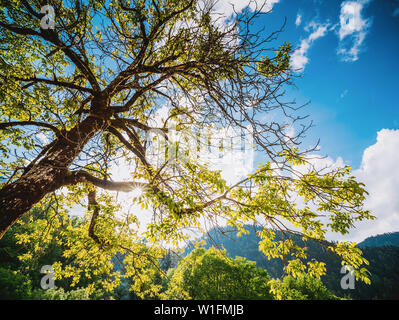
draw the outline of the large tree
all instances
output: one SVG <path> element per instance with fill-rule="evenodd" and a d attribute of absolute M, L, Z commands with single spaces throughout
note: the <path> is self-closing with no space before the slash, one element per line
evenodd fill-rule
<path fill-rule="evenodd" d="M 268 284 L 269 278 L 267 271 L 257 267 L 255 262 L 246 260 L 245 258 L 237 257 L 234 259 L 227 257 L 225 252 L 212 247 L 207 250 L 200 248 L 194 250 L 186 257 L 180 261 L 176 269 L 172 269 L 168 272 L 170 277 L 167 290 L 164 294 L 165 299 L 183 299 L 206 300 L 273 300 Z"/>
<path fill-rule="evenodd" d="M 247 221 L 264 224 L 260 249 L 272 256 L 294 255 L 286 269 L 294 274 L 305 269 L 316 275 L 323 273 L 323 265 L 315 262 L 305 266 L 300 262 L 306 253 L 289 239 L 291 233 L 323 241 L 328 230 L 346 234 L 356 221 L 373 218 L 362 206 L 366 193 L 363 185 L 353 178 L 348 167 L 316 170 L 311 159 L 314 149 L 303 150 L 301 146 L 302 137 L 308 128 L 293 102 L 285 98 L 285 87 L 293 83 L 294 75 L 290 67 L 291 44 L 277 42 L 278 31 L 267 34 L 253 24 L 264 13 L 267 3 L 237 12 L 230 17 L 218 16 L 211 1 L 201 0 L 87 0 L 51 1 L 1 0 L 0 5 L 0 111 L 1 167 L 0 188 L 0 238 L 17 221 L 37 205 L 52 213 L 50 224 L 65 213 L 65 208 L 87 198 L 88 212 L 87 235 L 69 229 L 73 240 L 68 242 L 72 252 L 79 255 L 124 252 L 133 266 L 131 274 L 139 275 L 140 265 L 138 257 L 141 246 L 133 247 L 139 232 L 131 227 L 136 218 L 124 220 L 113 211 L 112 196 L 103 193 L 99 198 L 99 189 L 124 192 L 140 187 L 143 191 L 140 197 L 131 199 L 154 211 L 145 238 L 152 243 L 165 240 L 177 243 L 186 235 L 183 229 L 222 219 L 239 228 Z M 239 129 L 245 136 L 250 136 L 264 160 L 254 172 L 231 184 L 193 152 L 192 141 L 196 142 L 195 150 L 211 141 L 198 138 L 206 128 L 229 128 Z M 332 250 L 357 269 L 364 261 L 352 243 L 330 245 Z M 123 161 L 130 172 L 131 181 L 113 181 L 111 170 Z M 148 151 L 156 142 L 164 139 L 167 152 L 162 162 Z M 172 127 L 177 131 L 191 132 L 192 136 L 175 144 L 171 143 Z M 285 238 L 275 244 L 273 229 L 284 231 Z M 159 113 L 167 105 L 168 115 L 160 119 Z M 184 157 L 170 157 L 171 150 L 180 152 Z M 356 275 L 365 278 L 365 271 L 361 268 Z M 296 133 L 292 135 L 288 129 L 293 127 Z M 88 249 L 88 244 L 97 250 Z"/>

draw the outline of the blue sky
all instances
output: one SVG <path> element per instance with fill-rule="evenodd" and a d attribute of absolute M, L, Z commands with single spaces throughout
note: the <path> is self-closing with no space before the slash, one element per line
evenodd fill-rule
<path fill-rule="evenodd" d="M 377 221 L 358 224 L 350 234 L 344 237 L 335 234 L 330 236 L 331 240 L 347 240 L 360 241 L 369 236 L 388 232 L 399 231 L 399 151 L 399 34 L 399 0 L 355 0 L 351 1 L 329 0 L 269 0 L 266 9 L 273 9 L 271 14 L 265 15 L 256 22 L 255 28 L 266 28 L 266 32 L 272 32 L 279 28 L 286 18 L 285 30 L 281 34 L 276 47 L 284 41 L 290 41 L 296 49 L 291 60 L 291 65 L 301 71 L 302 77 L 296 81 L 297 88 L 289 91 L 288 100 L 295 98 L 299 104 L 311 102 L 302 112 L 309 115 L 309 119 L 313 120 L 315 127 L 310 130 L 304 143 L 304 147 L 312 146 L 320 138 L 321 154 L 329 156 L 322 165 L 351 165 L 358 180 L 364 182 L 370 194 L 365 203 L 367 208 L 377 217 Z M 244 9 L 249 0 L 219 0 L 216 9 L 227 16 L 233 12 L 231 4 L 235 5 L 236 12 Z M 243 158 L 230 158 L 230 164 L 221 163 L 224 173 L 229 174 L 236 169 L 250 170 L 239 165 L 249 158 L 248 154 L 242 154 Z M 126 174 L 126 170 L 122 167 L 119 175 Z M 251 2 L 250 9 L 255 5 Z"/>
<path fill-rule="evenodd" d="M 288 91 L 288 100 L 296 98 L 298 105 L 311 102 L 301 113 L 313 121 L 314 127 L 310 129 L 303 144 L 305 148 L 313 145 L 320 139 L 321 155 L 328 156 L 321 165 L 341 166 L 348 163 L 353 169 L 353 175 L 366 185 L 369 194 L 364 205 L 377 217 L 376 221 L 360 223 L 345 238 L 332 234 L 331 239 L 361 241 L 366 237 L 387 232 L 399 231 L 399 84 L 399 0 L 268 0 L 264 11 L 273 10 L 270 14 L 265 15 L 256 22 L 253 28 L 265 28 L 267 33 L 278 30 L 286 19 L 285 31 L 281 33 L 276 47 L 283 42 L 290 41 L 296 49 L 291 59 L 291 66 L 300 71 L 301 77 L 295 81 L 296 87 Z M 219 0 L 217 8 L 228 16 L 232 13 L 231 4 L 239 11 L 245 8 L 249 1 L 243 0 Z M 256 6 L 252 0 L 248 7 L 253 10 Z"/>
<path fill-rule="evenodd" d="M 302 70 L 303 77 L 296 81 L 297 89 L 290 93 L 300 101 L 312 101 L 306 110 L 316 125 L 309 133 L 309 140 L 320 138 L 321 151 L 330 157 L 333 163 L 342 161 L 352 166 L 358 179 L 365 183 L 370 195 L 365 204 L 377 218 L 376 222 L 358 224 L 348 237 L 353 240 L 358 241 L 368 236 L 386 232 L 399 231 L 399 171 L 397 167 L 399 157 L 399 1 L 374 0 L 341 1 L 321 0 L 279 0 L 273 5 L 273 14 L 263 17 L 263 25 L 277 26 L 285 16 L 287 20 L 286 28 L 280 39 L 292 42 L 297 50 L 294 54 L 291 63 Z"/>
<path fill-rule="evenodd" d="M 341 157 L 349 164 L 355 168 L 360 166 L 364 149 L 376 142 L 378 131 L 385 128 L 399 129 L 399 104 L 397 96 L 399 92 L 399 1 L 377 0 L 361 1 L 299 0 L 281 0 L 274 4 L 272 14 L 264 16 L 261 24 L 271 31 L 287 19 L 285 31 L 281 35 L 279 39 L 292 42 L 297 51 L 297 65 L 302 67 L 303 78 L 296 80 L 297 89 L 291 93 L 300 102 L 312 101 L 310 105 L 304 110 L 314 122 L 315 126 L 309 133 L 313 140 L 320 137 L 322 152 L 334 158 Z M 302 63 L 303 57 L 308 60 L 306 64 Z"/>

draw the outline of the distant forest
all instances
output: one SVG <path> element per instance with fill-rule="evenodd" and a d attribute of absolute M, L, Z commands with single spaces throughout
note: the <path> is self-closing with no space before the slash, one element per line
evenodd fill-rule
<path fill-rule="evenodd" d="M 363 248 L 368 247 L 372 247 L 393 246 L 399 246 L 399 232 L 394 232 L 390 233 L 386 233 L 366 238 L 365 240 L 358 244 L 358 247 Z"/>
<path fill-rule="evenodd" d="M 295 239 L 296 243 L 303 247 L 307 247 L 309 252 L 309 256 L 318 260 L 326 263 L 327 273 L 322 279 L 323 284 L 333 293 L 339 296 L 359 300 L 382 299 L 380 300 L 393 299 L 399 299 L 399 232 L 384 234 L 368 238 L 357 245 L 362 249 L 364 257 L 368 260 L 370 264 L 367 268 L 371 275 L 371 285 L 367 285 L 361 282 L 355 282 L 355 289 L 345 290 L 341 289 L 340 282 L 343 275 L 340 273 L 341 265 L 339 258 L 315 241 L 308 241 L 304 242 L 299 238 Z M 267 270 L 271 278 L 280 278 L 283 274 L 283 261 L 280 259 L 274 259 L 268 260 L 258 249 L 259 238 L 256 233 L 256 229 L 252 226 L 246 226 L 250 234 L 238 236 L 236 232 L 230 228 L 213 229 L 198 240 L 206 240 L 205 249 L 213 246 L 221 249 L 225 249 L 228 256 L 232 258 L 239 256 L 244 257 L 249 260 L 256 262 L 257 266 Z M 195 247 L 192 243 L 186 247 L 185 256 Z M 277 233 L 277 238 L 282 236 Z"/>

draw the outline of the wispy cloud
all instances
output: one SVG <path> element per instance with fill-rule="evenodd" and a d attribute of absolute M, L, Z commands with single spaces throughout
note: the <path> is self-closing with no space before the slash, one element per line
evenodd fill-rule
<path fill-rule="evenodd" d="M 347 89 L 345 90 L 340 94 L 340 98 L 342 99 L 347 95 L 349 91 Z"/>
<path fill-rule="evenodd" d="M 315 40 L 324 36 L 329 30 L 330 23 L 323 24 L 319 24 L 315 22 L 312 22 L 306 26 L 304 30 L 311 32 L 309 36 L 301 41 L 299 48 L 295 50 L 295 51 L 291 57 L 291 68 L 298 72 L 303 72 L 305 68 L 309 61 L 309 58 L 307 57 L 308 51 Z"/>
<path fill-rule="evenodd" d="M 295 23 L 297 27 L 302 23 L 302 15 L 299 13 L 298 12 Z"/>
<path fill-rule="evenodd" d="M 338 35 L 340 42 L 337 53 L 342 57 L 343 61 L 354 61 L 358 60 L 360 51 L 372 22 L 371 19 L 365 19 L 362 15 L 362 11 L 367 4 L 369 4 L 371 0 L 360 0 L 356 1 L 344 1 L 341 5 L 339 28 Z"/>

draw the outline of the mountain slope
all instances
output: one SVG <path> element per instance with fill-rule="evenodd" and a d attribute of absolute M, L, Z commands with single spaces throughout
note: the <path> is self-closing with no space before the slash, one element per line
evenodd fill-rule
<path fill-rule="evenodd" d="M 399 246 L 399 232 L 394 232 L 390 233 L 386 233 L 373 236 L 367 238 L 363 241 L 358 244 L 359 249 L 360 248 L 371 247 L 394 246 Z"/>
<path fill-rule="evenodd" d="M 399 299 L 399 246 L 370 247 L 369 246 L 362 248 L 363 255 L 371 264 L 366 268 L 370 271 L 372 284 L 366 285 L 360 282 L 355 282 L 355 289 L 351 290 L 345 290 L 341 289 L 341 279 L 344 275 L 340 273 L 342 267 L 340 259 L 314 241 L 310 241 L 304 242 L 298 239 L 296 241 L 298 245 L 308 247 L 309 257 L 326 263 L 327 273 L 322 279 L 325 286 L 335 294 L 342 297 L 346 296 L 356 299 Z M 283 274 L 283 262 L 279 259 L 274 259 L 268 260 L 258 249 L 259 238 L 254 227 L 248 227 L 249 234 L 238 237 L 232 229 L 228 228 L 221 229 L 221 233 L 214 229 L 209 232 L 200 239 L 207 241 L 205 248 L 213 246 L 226 250 L 227 255 L 233 258 L 237 256 L 241 256 L 257 263 L 257 266 L 267 270 L 271 278 L 280 278 Z M 195 247 L 191 245 L 186 248 L 186 255 Z"/>

